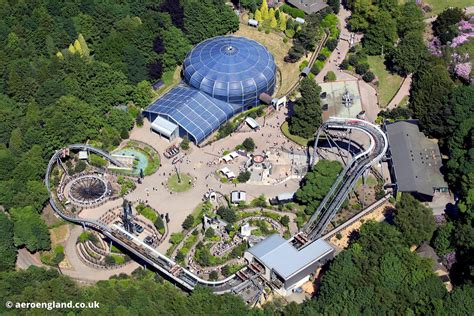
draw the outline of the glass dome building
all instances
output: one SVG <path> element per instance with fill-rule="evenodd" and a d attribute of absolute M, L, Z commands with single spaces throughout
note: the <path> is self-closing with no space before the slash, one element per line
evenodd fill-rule
<path fill-rule="evenodd" d="M 259 104 L 259 97 L 261 93 L 273 94 L 276 80 L 276 67 L 273 55 L 262 45 L 255 41 L 243 37 L 227 36 L 219 36 L 207 40 L 197 45 L 187 56 L 183 64 L 183 74 L 185 82 L 189 85 L 217 99 L 245 107 L 251 107 Z"/>
<path fill-rule="evenodd" d="M 227 36 L 219 36 L 207 40 L 194 47 L 185 58 L 183 65 L 183 72 L 184 82 L 172 89 L 147 107 L 144 113 L 152 123 L 152 128 L 167 138 L 178 133 L 182 136 L 186 135 L 197 144 L 202 142 L 217 129 L 234 115 L 259 104 L 259 98 L 262 93 L 273 95 L 276 79 L 276 67 L 274 59 L 270 52 L 261 44 L 243 37 Z"/>

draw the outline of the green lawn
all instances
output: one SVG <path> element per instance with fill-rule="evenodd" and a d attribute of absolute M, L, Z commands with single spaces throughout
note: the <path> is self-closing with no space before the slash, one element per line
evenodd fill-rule
<path fill-rule="evenodd" d="M 307 146 L 308 144 L 308 142 L 312 139 L 307 139 L 302 137 L 290 134 L 288 124 L 288 122 L 284 122 L 281 126 L 281 130 L 284 135 L 289 139 L 298 144 L 303 146 Z"/>
<path fill-rule="evenodd" d="M 153 209 L 142 204 L 136 207 L 136 208 L 139 214 L 143 215 L 144 217 L 148 219 L 153 223 L 155 223 L 156 219 L 157 219 L 158 215 Z"/>
<path fill-rule="evenodd" d="M 433 16 L 436 15 L 440 13 L 445 9 L 449 7 L 457 7 L 462 8 L 474 5 L 473 1 L 471 0 L 425 0 L 424 2 L 428 4 L 432 7 L 432 11 L 427 15 Z"/>
<path fill-rule="evenodd" d="M 168 178 L 168 187 L 171 191 L 176 192 L 184 192 L 190 189 L 192 185 L 192 180 L 190 176 L 186 174 L 182 173 L 180 173 L 181 182 L 180 183 L 177 174 L 173 174 L 172 176 Z"/>
<path fill-rule="evenodd" d="M 370 70 L 377 76 L 378 80 L 378 95 L 379 101 L 381 108 L 386 107 L 398 90 L 403 80 L 401 76 L 395 74 L 391 74 L 386 68 L 383 61 L 383 57 L 379 56 L 368 56 L 367 60 L 370 66 Z"/>

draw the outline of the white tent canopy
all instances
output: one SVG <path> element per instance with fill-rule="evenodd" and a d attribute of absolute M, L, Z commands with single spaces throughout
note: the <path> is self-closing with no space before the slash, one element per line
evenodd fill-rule
<path fill-rule="evenodd" d="M 256 129 L 259 128 L 259 124 L 256 121 L 256 120 L 250 117 L 247 117 L 245 120 L 245 121 L 252 129 Z"/>
<path fill-rule="evenodd" d="M 172 138 L 173 134 L 174 136 L 176 132 L 178 128 L 178 126 L 177 125 L 171 122 L 160 116 L 156 116 L 158 117 L 152 122 L 151 127 L 154 130 L 160 134 L 168 138 Z"/>

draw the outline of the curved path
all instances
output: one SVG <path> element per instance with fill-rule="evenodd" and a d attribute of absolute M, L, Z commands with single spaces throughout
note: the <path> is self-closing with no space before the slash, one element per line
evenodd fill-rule
<path fill-rule="evenodd" d="M 68 221 L 95 229 L 114 242 L 126 249 L 136 258 L 161 272 L 161 274 L 176 284 L 188 290 L 193 290 L 196 285 L 210 287 L 216 295 L 233 291 L 238 292 L 260 275 L 248 267 L 244 268 L 250 277 L 243 279 L 234 274 L 225 279 L 216 281 L 209 281 L 202 279 L 177 263 L 146 244 L 120 227 L 115 225 L 109 226 L 102 222 L 94 220 L 81 218 L 74 214 L 66 214 L 54 195 L 51 190 L 50 175 L 54 166 L 59 160 L 63 151 L 58 149 L 49 161 L 45 177 L 45 184 L 48 190 L 50 198 L 50 203 L 53 209 L 59 216 Z M 326 129 L 357 129 L 367 134 L 371 140 L 369 149 L 355 156 L 347 165 L 326 197 L 318 210 L 303 229 L 310 238 L 311 242 L 321 235 L 327 225 L 337 211 L 360 176 L 372 165 L 380 160 L 384 155 L 388 145 L 386 137 L 379 127 L 362 120 L 337 118 L 331 118 L 320 127 Z M 121 166 L 120 162 L 106 152 L 87 145 L 75 144 L 67 147 L 74 150 L 87 150 L 102 156 L 111 163 Z M 319 214 L 321 214 L 320 220 L 316 222 Z M 317 135 L 319 139 L 320 129 Z"/>
<path fill-rule="evenodd" d="M 332 117 L 321 126 L 317 133 L 315 144 L 318 144 L 319 137 L 324 130 L 342 130 L 353 129 L 358 130 L 366 134 L 370 140 L 370 144 L 369 148 L 353 157 L 347 164 L 338 177 L 328 193 L 316 211 L 305 225 L 302 230 L 312 241 L 319 238 L 324 232 L 349 194 L 365 171 L 382 159 L 386 152 L 388 147 L 388 141 L 386 135 L 379 127 L 364 120 L 356 119 L 336 118 Z M 314 163 L 317 157 L 317 146 L 315 146 L 312 163 Z"/>
<path fill-rule="evenodd" d="M 51 188 L 50 177 L 53 168 L 60 158 L 63 152 L 62 149 L 55 152 L 48 164 L 44 181 L 50 197 L 49 201 L 54 211 L 62 218 L 68 221 L 81 225 L 89 227 L 100 232 L 114 242 L 126 249 L 133 255 L 161 272 L 166 277 L 176 284 L 181 285 L 184 289 L 192 290 L 197 285 L 212 287 L 213 291 L 218 294 L 229 292 L 236 286 L 238 286 L 250 280 L 243 281 L 234 274 L 223 280 L 213 281 L 204 280 L 195 275 L 188 270 L 180 266 L 172 260 L 160 253 L 155 249 L 147 245 L 137 238 L 116 225 L 108 226 L 103 222 L 95 220 L 81 218 L 74 214 L 66 214 L 54 195 Z M 103 157 L 110 162 L 118 166 L 123 166 L 120 162 L 107 153 L 101 150 L 85 144 L 74 144 L 67 147 L 72 150 L 87 150 L 95 153 Z"/>

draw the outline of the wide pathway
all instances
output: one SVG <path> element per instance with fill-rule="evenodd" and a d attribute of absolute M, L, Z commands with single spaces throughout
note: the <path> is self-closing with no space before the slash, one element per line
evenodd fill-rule
<path fill-rule="evenodd" d="M 339 66 L 342 61 L 344 60 L 350 49 L 349 40 L 351 33 L 348 29 L 346 21 L 352 13 L 341 6 L 340 12 L 338 14 L 340 32 L 340 39 L 336 48 L 332 53 L 319 74 L 315 78 L 316 82 L 320 83 L 324 82 L 324 78 L 329 71 L 333 71 L 335 73 L 337 81 L 358 81 L 359 91 L 362 103 L 362 107 L 366 111 L 366 115 L 369 121 L 374 122 L 380 109 L 378 103 L 377 92 L 374 87 L 352 75 L 341 70 Z M 354 35 L 354 43 L 359 43 L 362 39 L 362 35 L 353 33 Z"/>
<path fill-rule="evenodd" d="M 66 242 L 65 249 L 65 254 L 71 268 L 62 268 L 61 272 L 66 275 L 78 280 L 83 280 L 87 282 L 102 280 L 106 280 L 115 275 L 122 273 L 129 274 L 139 267 L 139 264 L 132 260 L 124 267 L 117 269 L 95 269 L 86 265 L 80 260 L 76 251 L 76 242 L 79 235 L 83 232 L 83 228 L 80 226 L 74 226 L 71 230 L 70 235 Z"/>
<path fill-rule="evenodd" d="M 404 98 L 409 96 L 410 94 L 411 85 L 412 81 L 412 74 L 409 74 L 404 80 L 401 86 L 394 97 L 392 99 L 389 104 L 388 103 L 387 109 L 391 110 L 395 108 L 400 105 Z"/>
<path fill-rule="evenodd" d="M 178 167 L 179 171 L 191 174 L 194 179 L 194 185 L 188 192 L 172 193 L 165 187 L 168 177 L 175 172 L 175 166 L 171 164 L 171 161 L 163 157 L 163 152 L 170 144 L 155 133 L 150 131 L 150 123 L 146 119 L 143 127 L 133 129 L 129 138 L 146 142 L 159 151 L 163 158 L 162 165 L 156 173 L 144 178 L 142 184 L 138 184 L 136 189 L 125 197 L 130 201 L 144 201 L 161 213 L 169 213 L 170 221 L 168 225 L 170 233 L 182 231 L 181 225 L 184 220 L 203 199 L 206 192 L 211 189 L 227 194 L 234 190 L 243 190 L 247 192 L 247 202 L 262 194 L 269 198 L 285 192 L 295 192 L 299 186 L 299 181 L 295 179 L 272 185 L 258 184 L 223 184 L 214 176 L 214 172 L 226 164 L 221 164 L 208 166 L 209 162 L 221 157 L 224 150 L 231 150 L 243 142 L 246 137 L 252 137 L 257 145 L 255 153 L 261 153 L 277 142 L 277 148 L 283 146 L 288 147 L 298 147 L 291 143 L 281 134 L 279 126 L 286 118 L 285 109 L 281 109 L 271 117 L 267 118 L 264 126 L 263 118 L 256 119 L 262 127 L 259 131 L 237 133 L 206 146 L 199 148 L 192 144 L 190 152 Z M 158 249 L 163 252 L 170 246 L 169 234 L 163 243 L 159 245 Z M 241 157 L 234 164 L 240 164 L 244 161 Z"/>

